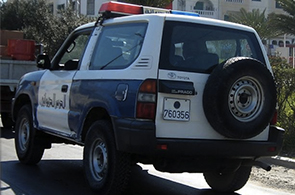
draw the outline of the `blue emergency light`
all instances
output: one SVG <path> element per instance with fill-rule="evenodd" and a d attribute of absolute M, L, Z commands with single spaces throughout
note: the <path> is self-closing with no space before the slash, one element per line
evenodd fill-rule
<path fill-rule="evenodd" d="M 171 14 L 184 15 L 190 16 L 194 16 L 198 17 L 201 16 L 197 13 L 191 12 L 181 11 L 175 10 L 171 10 Z"/>

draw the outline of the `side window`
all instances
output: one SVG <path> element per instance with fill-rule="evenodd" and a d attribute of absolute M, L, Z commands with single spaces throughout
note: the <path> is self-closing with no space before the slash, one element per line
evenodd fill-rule
<path fill-rule="evenodd" d="M 56 66 L 58 66 L 58 67 L 54 69 L 65 70 L 75 70 L 78 68 L 79 62 L 82 57 L 83 54 L 89 38 L 92 31 L 89 29 L 90 30 L 86 30 L 76 33 L 78 34 L 75 34 L 67 40 L 63 48 L 57 58 L 58 59 L 54 59 Z"/>
<path fill-rule="evenodd" d="M 249 40 L 245 39 L 240 39 L 239 42 L 240 40 L 241 50 L 241 56 L 251 57 L 255 57 L 255 53 L 252 51 L 251 47 L 251 43 L 247 41 Z"/>
<path fill-rule="evenodd" d="M 206 44 L 210 52 L 218 54 L 220 62 L 222 62 L 232 57 L 237 56 L 251 57 L 255 57 L 255 54 L 251 49 L 249 41 L 246 39 L 241 39 L 243 38 L 239 39 L 235 39 L 215 40 L 211 40 L 206 42 Z"/>
<path fill-rule="evenodd" d="M 142 44 L 144 39 L 147 26 L 147 23 L 131 23 L 129 24 L 125 24 L 110 26 L 105 26 L 103 29 L 99 39 L 92 57 L 90 68 L 91 70 L 108 69 L 122 69 L 127 67 L 136 59 L 139 54 L 141 50 Z"/>

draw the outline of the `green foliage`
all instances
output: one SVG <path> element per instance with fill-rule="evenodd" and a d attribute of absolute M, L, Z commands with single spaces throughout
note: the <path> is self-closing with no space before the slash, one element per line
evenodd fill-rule
<path fill-rule="evenodd" d="M 171 0 L 125 0 L 124 2 L 140 5 L 150 6 L 155 7 L 164 8 L 172 2 Z"/>
<path fill-rule="evenodd" d="M 239 13 L 229 15 L 229 21 L 246 25 L 251 27 L 255 29 L 261 38 L 262 39 L 266 39 L 277 36 L 278 35 L 278 31 L 275 31 L 272 27 L 270 19 L 265 17 L 265 10 L 263 10 L 260 14 L 260 10 L 258 9 L 254 9 L 250 12 L 247 12 L 246 9 L 242 8 L 241 8 Z"/>
<path fill-rule="evenodd" d="M 0 12 L 1 16 L 0 19 L 1 29 L 10 30 L 21 30 L 23 25 L 21 14 L 19 12 L 21 4 L 23 4 L 18 1 L 13 2 L 15 3 L 5 3 L 1 2 Z"/>
<path fill-rule="evenodd" d="M 278 0 L 278 1 L 283 9 L 287 14 L 274 14 L 270 15 L 271 21 L 271 22 L 273 29 L 278 29 L 282 34 L 284 33 L 288 34 L 295 35 L 295 1 L 293 0 Z"/>
<path fill-rule="evenodd" d="M 90 18 L 83 15 L 77 14 L 70 6 L 66 9 L 60 11 L 55 17 L 50 11 L 46 0 L 24 1 L 26 0 L 16 0 L 11 3 L 3 3 L 1 6 L 1 29 L 14 30 L 20 30 L 24 32 L 26 39 L 30 39 L 34 40 L 38 43 L 42 43 L 44 46 L 44 51 L 51 57 L 53 57 L 57 50 L 72 30 L 81 25 L 95 20 L 94 18 Z"/>
<path fill-rule="evenodd" d="M 270 61 L 273 69 L 276 81 L 278 98 L 278 125 L 286 130 L 284 138 L 283 150 L 282 153 L 289 156 L 295 156 L 295 71 L 286 61 L 286 60 L 279 57 L 270 57 Z"/>
<path fill-rule="evenodd" d="M 87 17 L 83 15 L 79 15 L 72 10 L 70 7 L 65 10 L 61 10 L 57 16 L 52 16 L 47 18 L 46 22 L 42 22 L 40 21 L 39 25 L 30 25 L 23 29 L 27 37 L 35 40 L 44 44 L 44 48 L 46 52 L 52 57 L 56 52 L 68 35 L 77 27 L 83 24 L 87 23 L 91 21 L 95 21 L 95 19 Z"/>

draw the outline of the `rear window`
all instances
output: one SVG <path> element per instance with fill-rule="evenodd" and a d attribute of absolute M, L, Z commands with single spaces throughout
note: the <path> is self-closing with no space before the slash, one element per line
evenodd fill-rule
<path fill-rule="evenodd" d="M 160 68 L 164 69 L 186 71 L 194 72 L 209 73 L 219 64 L 224 62 L 230 58 L 238 56 L 252 57 L 259 60 L 263 63 L 265 63 L 258 41 L 253 33 L 232 29 L 220 27 L 198 24 L 181 22 L 167 21 L 165 24 L 161 49 L 160 64 Z"/>

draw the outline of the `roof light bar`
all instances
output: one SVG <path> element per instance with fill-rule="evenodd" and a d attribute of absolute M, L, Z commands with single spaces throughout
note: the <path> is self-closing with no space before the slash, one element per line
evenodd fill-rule
<path fill-rule="evenodd" d="M 108 12 L 110 12 L 118 14 L 127 15 L 137 14 L 141 14 L 143 13 L 142 8 L 142 6 L 138 5 L 131 4 L 118 2 L 111 1 L 109 2 L 103 3 L 100 8 L 99 13 L 102 14 Z"/>
<path fill-rule="evenodd" d="M 104 17 L 109 18 L 115 17 L 122 16 L 137 14 L 142 14 L 161 13 L 168 13 L 182 15 L 195 16 L 199 16 L 199 14 L 191 12 L 180 11 L 167 9 L 157 8 L 139 5 L 132 4 L 119 2 L 114 1 L 110 1 L 110 2 L 103 3 L 101 7 L 100 6 L 99 14 L 102 14 Z"/>

